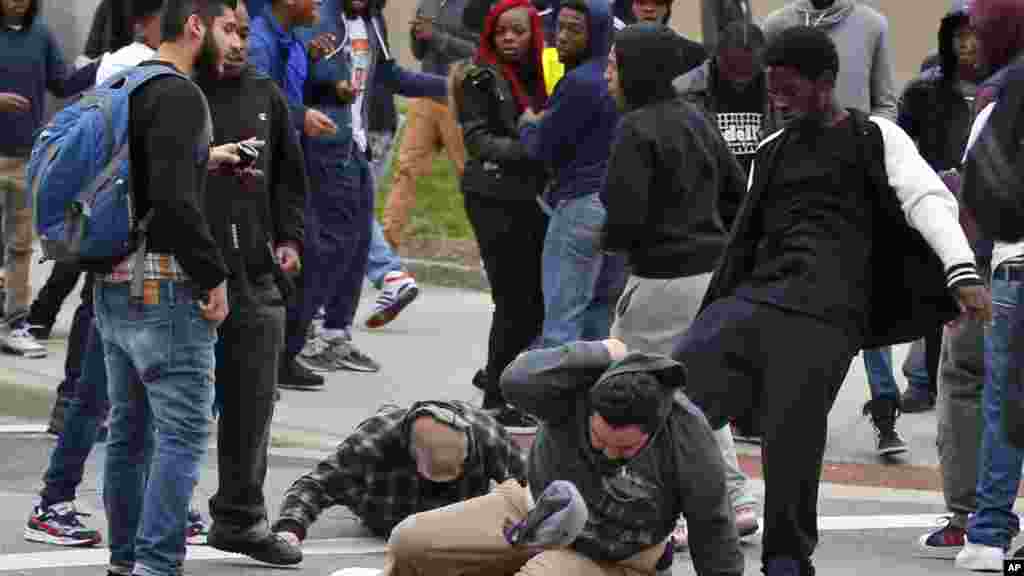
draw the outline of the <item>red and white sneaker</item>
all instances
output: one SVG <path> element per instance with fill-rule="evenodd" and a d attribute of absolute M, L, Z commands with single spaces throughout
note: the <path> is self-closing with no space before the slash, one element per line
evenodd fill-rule
<path fill-rule="evenodd" d="M 208 540 L 209 530 L 200 513 L 195 510 L 190 510 L 188 514 L 186 533 L 186 542 L 190 545 L 206 545 Z"/>
<path fill-rule="evenodd" d="M 381 291 L 375 303 L 374 310 L 365 323 L 367 328 L 379 328 L 393 321 L 405 307 L 412 303 L 418 296 L 419 290 L 414 278 L 407 271 L 392 271 L 387 274 L 382 283 Z"/>
<path fill-rule="evenodd" d="M 943 525 L 939 528 L 935 529 L 919 537 L 917 544 L 918 555 L 925 558 L 944 559 L 955 559 L 965 544 L 966 529 L 953 525 L 951 516 L 942 517 Z"/>
<path fill-rule="evenodd" d="M 65 546 L 92 546 L 101 542 L 102 538 L 98 530 L 88 528 L 81 522 L 80 517 L 85 516 L 76 509 L 73 502 L 61 502 L 47 507 L 35 506 L 24 531 L 24 538 L 29 541 Z"/>

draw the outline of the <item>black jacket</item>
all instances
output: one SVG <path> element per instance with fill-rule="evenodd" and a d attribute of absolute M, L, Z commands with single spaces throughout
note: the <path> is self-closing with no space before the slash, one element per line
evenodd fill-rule
<path fill-rule="evenodd" d="M 633 26 L 619 33 L 616 42 L 621 84 L 624 88 L 626 108 L 610 158 L 606 184 L 602 197 L 608 209 L 603 245 L 606 250 L 627 252 L 635 274 L 642 277 L 674 278 L 711 272 L 724 248 L 729 228 L 741 202 L 745 187 L 742 171 L 719 132 L 695 106 L 676 97 L 672 85 L 673 78 L 662 71 L 674 57 L 672 42 L 673 32 L 666 27 L 650 24 Z"/>
<path fill-rule="evenodd" d="M 954 278 L 970 277 L 969 282 L 979 281 L 976 273 L 965 275 L 959 266 L 944 272 L 941 262 L 919 232 L 908 225 L 906 217 L 887 179 L 883 136 L 878 126 L 856 110 L 851 110 L 858 135 L 864 142 L 858 146 L 863 155 L 861 161 L 867 170 L 870 189 L 865 192 L 870 201 L 871 232 L 869 309 L 861 344 L 864 349 L 913 341 L 927 334 L 937 326 L 956 317 L 958 308 L 946 286 Z M 760 239 L 754 217 L 766 189 L 772 181 L 775 162 L 785 139 L 785 132 L 764 142 L 758 152 L 752 184 L 741 207 L 723 258 L 714 274 L 701 306 L 701 311 L 717 300 L 732 295 L 748 277 L 754 265 Z M 824 281 L 842 282 L 841 277 Z"/>
<path fill-rule="evenodd" d="M 464 194 L 475 194 L 508 201 L 535 201 L 535 197 L 541 194 L 548 179 L 543 163 L 530 159 L 520 139 L 517 124 L 519 114 L 511 87 L 496 68 L 476 62 L 460 61 L 453 65 L 449 79 L 452 108 L 462 129 L 467 155 L 461 187 Z"/>
<path fill-rule="evenodd" d="M 255 166 L 264 173 L 262 177 L 211 174 L 206 202 L 207 219 L 231 273 L 229 286 L 235 294 L 250 295 L 252 285 L 264 286 L 276 280 L 286 294 L 288 286 L 280 275 L 273 253 L 274 247 L 287 243 L 294 245 L 301 255 L 304 229 L 303 212 L 308 185 L 303 155 L 295 133 L 290 124 L 288 103 L 284 95 L 271 79 L 250 68 L 237 80 L 200 81 L 210 105 L 214 127 L 214 145 L 240 141 L 255 137 L 267 142 Z"/>
<path fill-rule="evenodd" d="M 968 23 L 968 16 L 965 10 L 951 13 L 942 20 L 939 35 L 940 46 L 939 57 L 939 66 L 930 68 L 906 87 L 899 104 L 898 124 L 917 142 L 921 154 L 935 170 L 940 171 L 959 166 L 962 158 L 973 119 L 974 89 L 960 82 L 957 66 L 957 57 L 954 51 L 953 40 L 957 28 Z"/>

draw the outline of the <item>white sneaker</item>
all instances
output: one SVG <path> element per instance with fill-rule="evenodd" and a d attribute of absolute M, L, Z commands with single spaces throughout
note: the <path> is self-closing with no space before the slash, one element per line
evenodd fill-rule
<path fill-rule="evenodd" d="M 419 290 L 414 278 L 406 271 L 392 271 L 385 276 L 382 283 L 382 287 L 375 304 L 373 313 L 368 317 L 365 323 L 367 328 L 379 328 L 389 323 L 397 317 L 405 307 L 412 303 L 418 296 Z"/>
<path fill-rule="evenodd" d="M 46 357 L 48 353 L 48 349 L 37 341 L 30 331 L 31 326 L 24 322 L 11 330 L 4 339 L 2 346 L 4 351 L 16 355 L 28 358 L 39 358 Z"/>
<path fill-rule="evenodd" d="M 1003 569 L 1003 562 L 1005 555 L 1004 549 L 998 547 L 994 547 L 973 543 L 969 539 L 965 539 L 964 547 L 957 555 L 955 559 L 955 565 L 959 568 L 975 571 L 984 571 L 1001 572 Z"/>

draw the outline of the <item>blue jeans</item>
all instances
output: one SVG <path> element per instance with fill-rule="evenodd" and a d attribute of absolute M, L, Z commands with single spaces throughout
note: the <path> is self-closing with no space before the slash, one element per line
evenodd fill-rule
<path fill-rule="evenodd" d="M 97 282 L 94 297 L 97 323 L 103 341 L 112 413 L 104 475 L 104 503 L 108 518 L 112 571 L 120 573 L 134 565 L 134 574 L 145 576 L 178 576 L 184 563 L 187 513 L 210 435 L 209 421 L 213 397 L 214 345 L 217 339 L 216 327 L 201 316 L 194 290 L 182 282 L 159 281 L 159 302 L 141 305 L 130 300 L 129 285 Z M 155 446 L 152 458 L 147 458 L 146 436 L 155 427 Z"/>
<path fill-rule="evenodd" d="M 862 350 L 863 358 L 872 399 L 886 398 L 897 402 L 900 397 L 900 391 L 895 379 L 892 367 L 892 350 L 890 346 L 879 348 Z"/>
<path fill-rule="evenodd" d="M 1010 350 L 1010 324 L 1015 310 L 1024 298 L 1024 283 L 999 279 L 1001 268 L 993 274 L 991 289 L 993 305 L 993 323 L 985 332 L 985 381 L 982 399 L 983 428 L 981 450 L 978 463 L 977 508 L 968 523 L 968 537 L 971 542 L 988 546 L 1006 548 L 1019 530 L 1019 520 L 1013 509 L 1021 477 L 1024 452 L 1015 448 L 1008 443 L 1002 429 L 1001 409 L 1008 384 L 1010 354 L 1021 354 L 1022 350 Z"/>
<path fill-rule="evenodd" d="M 390 272 L 403 270 L 401 260 L 384 237 L 382 226 L 375 216 L 372 225 L 366 277 L 379 290 L 382 286 L 384 278 Z M 370 163 L 374 191 L 382 180 L 393 158 L 395 149 L 393 132 L 371 132 L 369 136 L 370 144 L 373 151 L 373 159 Z M 399 115 L 399 131 L 404 123 L 404 117 Z"/>
<path fill-rule="evenodd" d="M 607 338 L 610 330 L 612 302 L 607 298 L 600 298 L 599 287 L 606 258 L 599 246 L 600 234 L 605 222 L 606 211 L 597 194 L 589 195 L 560 201 L 551 213 L 542 256 L 542 281 L 545 310 L 541 341 L 543 347 L 552 347 L 579 340 L 598 340 Z"/>

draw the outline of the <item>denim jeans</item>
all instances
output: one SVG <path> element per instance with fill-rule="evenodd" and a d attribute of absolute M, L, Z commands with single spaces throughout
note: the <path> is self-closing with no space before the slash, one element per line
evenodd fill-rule
<path fill-rule="evenodd" d="M 112 572 L 123 573 L 131 566 L 139 576 L 179 576 L 184 562 L 187 515 L 210 434 L 209 420 L 213 401 L 214 346 L 217 339 L 216 327 L 201 316 L 195 291 L 183 282 L 159 281 L 158 302 L 139 304 L 130 299 L 128 283 L 97 282 L 94 297 L 97 323 L 103 340 L 112 413 L 104 475 L 104 502 L 108 519 Z M 151 428 L 155 428 L 155 448 L 151 459 L 146 457 L 146 434 Z"/>
<path fill-rule="evenodd" d="M 981 452 L 978 462 L 977 509 L 968 521 L 968 537 L 971 542 L 988 546 L 1006 548 L 1019 531 L 1019 520 L 1013 509 L 1020 482 L 1024 453 L 1009 444 L 1002 429 L 1001 409 L 1008 384 L 1010 355 L 1022 353 L 1010 348 L 1010 321 L 1024 294 L 1024 282 L 999 279 L 1006 266 L 1002 266 L 994 272 L 991 287 L 993 306 L 993 321 L 985 334 L 985 382 L 982 399 L 983 426 Z"/>
<path fill-rule="evenodd" d="M 879 348 L 862 350 L 863 358 L 872 399 L 886 398 L 896 401 L 900 399 L 900 391 L 896 382 L 892 366 L 892 350 L 890 346 Z"/>
<path fill-rule="evenodd" d="M 369 281 L 379 290 L 382 286 L 384 278 L 390 272 L 404 270 L 400 259 L 386 239 L 383 228 L 376 216 L 372 223 L 371 234 L 366 276 Z M 373 157 L 370 163 L 370 168 L 374 183 L 373 187 L 375 191 L 385 175 L 394 156 L 395 148 L 395 134 L 391 132 L 370 132 L 369 137 L 370 147 L 373 152 Z M 398 121 L 398 128 L 400 132 L 406 118 L 400 114 Z"/>
<path fill-rule="evenodd" d="M 599 286 L 606 258 L 600 248 L 600 235 L 606 219 L 605 208 L 596 193 L 560 201 L 552 210 L 542 256 L 542 281 L 545 309 L 545 317 L 542 331 L 541 346 L 552 347 L 579 340 L 598 340 L 608 338 L 614 304 L 609 298 L 599 298 Z"/>

